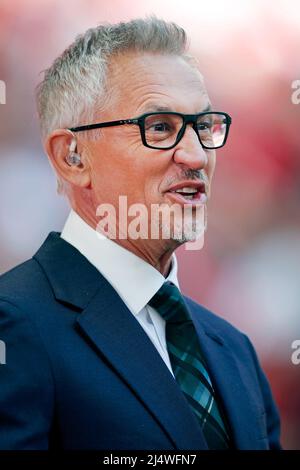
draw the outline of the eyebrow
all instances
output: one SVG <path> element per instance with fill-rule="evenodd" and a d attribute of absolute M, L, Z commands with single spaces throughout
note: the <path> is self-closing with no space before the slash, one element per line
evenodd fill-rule
<path fill-rule="evenodd" d="M 173 112 L 175 111 L 167 106 L 162 106 L 155 104 L 149 104 L 143 111 L 143 113 L 160 112 Z M 210 112 L 212 109 L 210 102 L 206 107 L 206 108 L 202 110 L 197 113 L 194 114 L 196 114 L 208 112 Z"/>

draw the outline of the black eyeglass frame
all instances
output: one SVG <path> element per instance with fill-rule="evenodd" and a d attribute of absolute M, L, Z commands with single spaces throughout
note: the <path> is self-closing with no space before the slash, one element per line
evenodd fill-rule
<path fill-rule="evenodd" d="M 77 132 L 101 128 L 130 124 L 138 125 L 140 129 L 141 138 L 144 146 L 154 149 L 163 150 L 168 150 L 174 148 L 181 140 L 185 132 L 187 124 L 191 124 L 197 135 L 200 143 L 203 148 L 208 150 L 212 150 L 220 148 L 224 146 L 227 140 L 230 126 L 232 122 L 231 116 L 224 112 L 209 111 L 196 114 L 184 114 L 176 112 L 163 111 L 161 112 L 157 111 L 157 112 L 146 113 L 136 118 L 104 122 L 74 127 L 67 129 L 73 132 Z M 163 148 L 150 145 L 146 142 L 145 127 L 145 119 L 152 115 L 176 115 L 181 117 L 183 121 L 182 126 L 177 135 L 175 143 L 168 147 L 163 147 Z M 222 144 L 216 147 L 208 147 L 202 142 L 197 129 L 197 121 L 199 116 L 210 115 L 212 114 L 223 115 L 226 119 L 226 129 L 223 142 Z"/>

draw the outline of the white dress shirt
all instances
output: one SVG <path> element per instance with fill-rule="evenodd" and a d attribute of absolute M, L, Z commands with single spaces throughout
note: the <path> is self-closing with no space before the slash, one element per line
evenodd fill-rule
<path fill-rule="evenodd" d="M 179 288 L 177 276 L 177 259 L 173 252 L 170 272 L 167 278 L 151 265 L 128 250 L 122 247 L 112 240 L 99 233 L 86 223 L 73 209 L 69 215 L 62 232 L 61 237 L 77 249 L 106 279 L 116 291 L 144 330 L 152 342 L 173 376 L 173 374 L 166 346 L 165 329 L 165 321 L 154 308 L 146 305 L 167 279 Z"/>

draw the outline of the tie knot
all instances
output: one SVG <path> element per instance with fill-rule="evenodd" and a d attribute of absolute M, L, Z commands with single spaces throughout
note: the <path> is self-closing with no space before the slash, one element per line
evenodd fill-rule
<path fill-rule="evenodd" d="M 150 300 L 148 304 L 156 310 L 164 318 L 166 322 L 170 322 L 174 323 L 186 321 L 190 320 L 190 316 L 187 308 L 183 298 L 179 290 L 175 285 L 170 282 L 165 282 L 159 290 Z"/>

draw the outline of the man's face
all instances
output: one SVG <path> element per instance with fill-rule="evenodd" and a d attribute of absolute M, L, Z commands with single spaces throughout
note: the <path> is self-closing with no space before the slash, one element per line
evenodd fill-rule
<path fill-rule="evenodd" d="M 135 203 L 142 203 L 151 214 L 151 204 L 191 204 L 196 205 L 190 199 L 173 192 L 174 187 L 185 182 L 184 187 L 189 186 L 188 182 L 200 182 L 204 179 L 207 184 L 206 188 L 208 194 L 215 164 L 215 151 L 203 149 L 193 128 L 188 124 L 184 136 L 174 149 L 160 150 L 148 148 L 142 144 L 139 127 L 135 124 L 101 129 L 101 135 L 97 141 L 88 142 L 92 176 L 92 186 L 95 204 L 110 203 L 115 207 L 118 215 L 119 195 L 127 196 L 128 207 Z M 161 109 L 188 114 L 194 114 L 207 110 L 210 103 L 200 73 L 179 56 L 149 55 L 132 55 L 120 56 L 111 68 L 108 77 L 108 83 L 113 91 L 112 105 L 102 112 L 99 121 L 103 122 L 137 117 L 147 112 L 153 112 Z M 176 223 L 173 217 L 172 224 Z"/>

